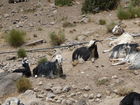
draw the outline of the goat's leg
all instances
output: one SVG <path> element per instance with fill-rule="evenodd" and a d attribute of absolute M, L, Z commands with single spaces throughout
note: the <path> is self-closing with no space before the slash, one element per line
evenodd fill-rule
<path fill-rule="evenodd" d="M 123 58 L 118 58 L 116 59 L 108 59 L 112 62 L 113 61 L 123 61 L 125 59 Z"/>
<path fill-rule="evenodd" d="M 112 66 L 121 65 L 121 64 L 125 64 L 126 62 L 127 61 L 123 60 L 122 61 L 112 64 Z"/>
<path fill-rule="evenodd" d="M 103 50 L 103 53 L 106 53 L 111 51 L 113 49 L 111 48 L 107 50 Z"/>

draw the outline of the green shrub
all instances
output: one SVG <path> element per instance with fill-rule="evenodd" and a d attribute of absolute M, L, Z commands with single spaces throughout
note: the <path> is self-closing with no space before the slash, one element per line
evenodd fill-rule
<path fill-rule="evenodd" d="M 25 41 L 25 37 L 26 33 L 22 31 L 13 29 L 14 30 L 11 30 L 8 34 L 6 38 L 9 44 L 14 47 L 18 47 L 22 45 Z"/>
<path fill-rule="evenodd" d="M 38 29 L 38 31 L 42 31 L 43 30 L 40 26 Z"/>
<path fill-rule="evenodd" d="M 107 32 L 112 32 L 112 30 L 116 24 L 117 23 L 112 22 L 106 26 L 107 28 Z"/>
<path fill-rule="evenodd" d="M 122 20 L 123 19 L 130 19 L 140 17 L 140 7 L 135 7 L 131 5 L 131 7 L 130 5 L 127 9 L 123 9 L 121 6 L 118 10 L 117 13 L 118 18 Z"/>
<path fill-rule="evenodd" d="M 76 25 L 67 21 L 66 21 L 63 23 L 63 27 L 72 27 Z"/>
<path fill-rule="evenodd" d="M 119 2 L 121 1 L 119 0 L 85 0 L 85 1 L 82 6 L 82 10 L 81 8 L 82 13 L 96 13 L 103 10 L 111 10 L 117 7 Z"/>
<path fill-rule="evenodd" d="M 40 59 L 39 58 L 38 64 L 41 64 L 49 60 L 45 57 L 44 57 Z"/>
<path fill-rule="evenodd" d="M 32 85 L 29 79 L 25 77 L 21 77 L 16 83 L 16 86 L 18 90 L 18 92 L 25 92 L 27 90 L 32 88 Z"/>
<path fill-rule="evenodd" d="M 72 6 L 73 4 L 73 0 L 55 0 L 55 5 L 60 6 L 66 6 L 64 5 L 68 6 Z"/>
<path fill-rule="evenodd" d="M 60 30 L 58 33 L 54 32 L 51 32 L 50 34 L 50 38 L 53 45 L 58 45 L 62 44 L 65 40 L 65 36 L 64 31 Z"/>
<path fill-rule="evenodd" d="M 106 23 L 106 21 L 102 19 L 100 19 L 99 22 L 100 25 L 105 25 Z"/>
<path fill-rule="evenodd" d="M 134 6 L 140 6 L 140 0 L 131 0 L 131 4 Z"/>
<path fill-rule="evenodd" d="M 27 56 L 26 51 L 25 49 L 21 48 L 20 48 L 17 53 L 17 54 L 19 58 L 23 58 Z"/>

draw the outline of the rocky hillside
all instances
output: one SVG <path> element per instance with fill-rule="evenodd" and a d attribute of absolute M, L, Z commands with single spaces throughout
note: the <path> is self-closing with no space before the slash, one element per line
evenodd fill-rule
<path fill-rule="evenodd" d="M 31 70 L 37 65 L 39 59 L 43 57 L 47 57 L 50 61 L 53 55 L 57 52 L 61 53 L 64 59 L 63 65 L 64 73 L 67 77 L 64 79 L 58 78 L 54 79 L 29 77 L 32 84 L 32 88 L 22 93 L 17 92 L 15 84 L 18 79 L 22 75 L 13 74 L 9 73 L 5 75 L 5 71 L 9 72 L 17 68 L 21 68 L 21 58 L 18 58 L 16 53 L 8 53 L 0 54 L 0 85 L 0 103 L 4 103 L 6 99 L 8 100 L 15 100 L 20 101 L 25 105 L 96 105 L 119 105 L 120 100 L 123 98 L 122 94 L 125 95 L 129 91 L 133 91 L 140 92 L 140 86 L 139 82 L 140 72 L 139 70 L 135 71 L 125 70 L 123 68 L 128 65 L 112 66 L 107 54 L 102 53 L 102 51 L 109 48 L 108 46 L 109 40 L 104 40 L 102 44 L 98 43 L 98 49 L 100 58 L 93 63 L 89 61 L 76 65 L 78 66 L 73 67 L 71 63 L 71 57 L 73 52 L 78 46 L 67 48 L 55 49 L 37 52 L 27 52 L 27 58 L 29 59 Z M 81 0 L 75 0 L 73 6 L 65 6 L 63 7 L 55 6 L 54 1 L 48 2 L 48 0 L 30 0 L 27 2 L 22 2 L 13 4 L 9 4 L 7 0 L 0 0 L 0 52 L 11 51 L 16 51 L 19 49 L 11 47 L 6 41 L 5 38 L 6 34 L 4 33 L 12 29 L 18 29 L 22 30 L 26 32 L 26 42 L 22 47 L 26 49 L 44 48 L 51 47 L 51 41 L 50 43 L 49 33 L 54 31 L 58 32 L 60 29 L 64 30 L 66 40 L 63 45 L 71 44 L 79 42 L 89 41 L 92 39 L 99 39 L 103 40 L 113 35 L 107 32 L 107 25 L 113 22 L 117 23 L 120 21 L 116 15 L 116 10 L 110 11 L 105 11 L 95 14 L 90 14 L 84 15 L 81 13 L 81 9 L 83 1 Z M 140 33 L 140 18 L 134 18 L 136 19 L 125 20 L 121 20 L 125 27 L 124 26 L 125 31 L 131 33 Z M 31 46 L 26 46 L 27 43 L 35 41 L 43 38 L 43 43 Z M 106 25 L 100 25 L 98 21 L 102 19 L 106 21 Z M 67 21 L 73 25 L 68 27 L 64 25 Z M 140 42 L 140 38 L 135 38 L 136 42 Z M 10 59 L 14 57 L 16 59 Z M 11 97 L 16 97 L 13 99 Z"/>

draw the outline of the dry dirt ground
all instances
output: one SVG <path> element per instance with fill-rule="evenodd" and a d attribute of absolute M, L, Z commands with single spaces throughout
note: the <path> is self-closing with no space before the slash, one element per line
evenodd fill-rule
<path fill-rule="evenodd" d="M 98 49 L 100 58 L 93 63 L 89 61 L 82 64 L 78 64 L 75 68 L 71 64 L 71 57 L 73 50 L 65 49 L 60 51 L 64 59 L 63 66 L 64 72 L 67 76 L 66 79 L 62 79 L 58 78 L 59 79 L 33 78 L 29 78 L 34 81 L 32 86 L 37 87 L 40 80 L 45 84 L 51 84 L 63 86 L 67 85 L 74 86 L 81 89 L 86 86 L 89 86 L 91 90 L 87 92 L 81 90 L 82 94 L 91 94 L 91 93 L 95 94 L 102 93 L 102 101 L 95 105 L 118 105 L 122 97 L 114 94 L 113 91 L 120 88 L 124 87 L 130 89 L 132 89 L 137 92 L 140 92 L 140 70 L 135 71 L 125 70 L 119 70 L 119 68 L 122 68 L 127 65 L 115 66 L 111 66 L 111 63 L 108 58 L 108 54 L 101 53 L 103 50 L 109 48 L 108 45 L 109 41 L 104 40 L 102 44 L 98 43 Z M 37 11 L 34 13 L 30 13 L 24 14 L 21 12 L 15 14 L 15 15 L 8 17 L 9 19 L 0 18 L 0 23 L 5 27 L 1 29 L 0 48 L 0 52 L 5 51 L 16 50 L 18 49 L 10 47 L 4 40 L 3 32 L 4 28 L 8 29 L 10 27 L 15 28 L 11 21 L 15 19 L 20 19 L 24 15 L 28 16 L 28 21 L 24 23 L 24 27 L 18 28 L 27 31 L 27 42 L 39 39 L 43 39 L 47 41 L 47 43 L 42 44 L 30 47 L 25 47 L 26 49 L 37 48 L 43 48 L 50 47 L 49 32 L 56 31 L 54 30 L 59 30 L 62 26 L 63 21 L 60 21 L 60 18 L 67 17 L 67 21 L 71 22 L 80 20 L 82 16 L 80 10 L 82 1 L 77 1 L 74 6 L 70 7 L 57 7 L 57 13 L 53 17 L 47 18 L 46 16 L 48 8 L 51 8 L 52 3 L 48 3 L 47 0 L 40 0 L 41 6 L 42 7 L 38 7 Z M 86 37 L 81 41 L 88 41 L 93 38 L 100 39 L 105 39 L 112 35 L 108 32 L 107 34 L 106 25 L 99 25 L 98 21 L 101 19 L 105 19 L 108 25 L 112 21 L 117 22 L 119 21 L 116 15 L 116 10 L 113 11 L 107 11 L 96 14 L 91 14 L 87 16 L 91 19 L 88 23 L 77 23 L 75 27 L 64 28 L 65 32 L 66 40 L 71 42 L 75 40 L 79 36 L 86 34 Z M 0 4 L 3 4 L 0 7 L 0 16 L 3 16 L 5 14 L 10 14 L 13 9 L 22 9 L 30 8 L 39 2 L 36 0 L 31 0 L 25 3 L 9 4 L 8 5 L 7 0 L 0 0 Z M 140 33 L 140 26 L 133 23 L 136 21 L 140 21 L 138 17 L 137 19 L 127 20 L 122 21 L 126 26 L 125 31 L 132 33 Z M 28 56 L 32 57 L 41 56 L 47 56 L 48 58 L 52 58 L 48 55 L 48 52 L 36 52 L 32 53 L 28 53 Z M 98 79 L 103 78 L 101 77 L 106 77 L 110 80 L 106 84 L 98 85 Z M 47 25 L 42 25 L 38 24 L 39 19 L 44 23 L 48 23 L 54 21 L 53 18 L 57 18 L 56 20 L 57 22 L 53 25 L 45 26 Z M 15 54 L 4 54 L 0 55 L 1 61 L 6 59 L 7 56 L 17 55 Z M 34 27 L 26 26 L 29 22 L 35 23 Z M 77 30 L 72 33 L 69 32 L 74 29 Z M 34 33 L 38 36 L 37 38 L 33 37 Z M 136 38 L 137 42 L 140 42 L 140 38 Z M 36 13 L 41 15 L 35 17 L 35 13 Z M 43 29 L 40 31 L 37 29 L 41 27 Z M 37 65 L 31 65 L 31 68 L 35 67 Z M 115 79 L 111 76 L 117 76 Z M 79 91 L 73 90 L 74 93 Z M 78 99 L 77 95 L 75 98 Z M 94 101 L 93 103 L 92 105 L 94 105 Z"/>

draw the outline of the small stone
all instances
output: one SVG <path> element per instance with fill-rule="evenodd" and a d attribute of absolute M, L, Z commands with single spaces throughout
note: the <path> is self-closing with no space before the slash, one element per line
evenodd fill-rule
<path fill-rule="evenodd" d="M 119 78 L 115 75 L 111 77 L 113 78 L 111 79 L 115 79 Z"/>
<path fill-rule="evenodd" d="M 135 75 L 139 75 L 138 71 L 135 70 L 134 73 Z"/>
<path fill-rule="evenodd" d="M 43 82 L 41 81 L 40 80 L 39 85 L 43 85 Z"/>
<path fill-rule="evenodd" d="M 54 98 L 56 95 L 54 93 L 50 92 L 47 94 L 48 99 L 49 98 Z"/>
<path fill-rule="evenodd" d="M 100 98 L 102 97 L 102 94 L 98 93 L 100 94 L 96 94 L 98 95 L 95 97 Z"/>
<path fill-rule="evenodd" d="M 90 94 L 89 97 L 89 99 L 93 99 L 94 98 L 94 94 Z"/>
<path fill-rule="evenodd" d="M 71 87 L 70 86 L 66 86 L 62 88 L 64 89 L 61 91 L 66 92 L 67 92 L 71 90 Z"/>
<path fill-rule="evenodd" d="M 89 91 L 90 89 L 89 85 L 88 87 L 87 85 L 84 89 L 85 91 Z"/>
<path fill-rule="evenodd" d="M 7 18 L 11 16 L 8 14 L 4 14 L 4 18 Z"/>
<path fill-rule="evenodd" d="M 88 94 L 84 94 L 83 97 L 87 98 L 88 96 Z"/>
<path fill-rule="evenodd" d="M 52 89 L 53 93 L 58 94 L 62 93 L 62 87 L 58 86 L 59 87 L 53 87 Z"/>
<path fill-rule="evenodd" d="M 95 102 L 101 102 L 101 99 L 97 98 L 96 97 Z"/>

